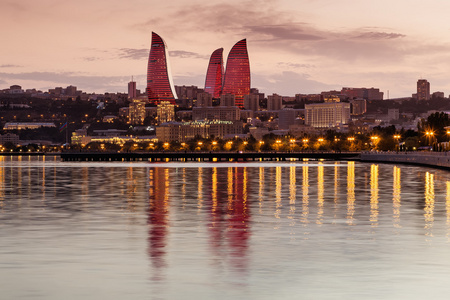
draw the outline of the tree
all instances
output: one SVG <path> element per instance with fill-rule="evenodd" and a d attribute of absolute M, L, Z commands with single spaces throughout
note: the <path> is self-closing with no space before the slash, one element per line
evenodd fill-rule
<path fill-rule="evenodd" d="M 422 119 L 418 126 L 419 136 L 432 136 L 432 142 L 442 142 L 448 140 L 447 133 L 445 129 L 446 126 L 450 126 L 450 120 L 447 113 L 442 112 L 437 112 L 428 116 L 427 120 Z"/>

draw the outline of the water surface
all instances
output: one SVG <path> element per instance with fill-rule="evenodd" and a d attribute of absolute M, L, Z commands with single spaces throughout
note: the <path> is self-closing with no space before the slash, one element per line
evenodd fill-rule
<path fill-rule="evenodd" d="M 310 299 L 446 299 L 450 274 L 450 172 L 419 167 L 347 162 L 181 163 L 66 163 L 52 157 L 0 157 L 0 290 L 4 299 Z"/>

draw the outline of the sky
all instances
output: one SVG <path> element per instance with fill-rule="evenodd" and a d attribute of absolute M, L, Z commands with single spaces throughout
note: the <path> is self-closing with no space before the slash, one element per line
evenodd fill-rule
<path fill-rule="evenodd" d="M 299 93 L 306 94 L 349 87 L 375 87 L 384 92 L 385 98 L 407 97 L 416 92 L 416 81 L 422 78 L 430 81 L 432 92 L 441 91 L 447 96 L 450 92 L 450 28 L 448 18 L 450 0 L 264 0 L 192 1 L 174 0 L 166 1 L 144 0 L 0 0 L 0 90 L 16 83 L 26 89 L 35 88 L 44 91 L 59 86 L 74 85 L 87 93 L 125 92 L 132 75 L 140 90 L 145 91 L 147 65 L 152 31 L 158 33 L 166 42 L 170 56 L 171 71 L 175 85 L 196 85 L 203 89 L 209 57 L 215 49 L 224 47 L 224 63 L 232 46 L 243 38 L 247 39 L 251 73 L 251 86 L 267 94 L 277 93 L 284 96 L 293 96 Z"/>

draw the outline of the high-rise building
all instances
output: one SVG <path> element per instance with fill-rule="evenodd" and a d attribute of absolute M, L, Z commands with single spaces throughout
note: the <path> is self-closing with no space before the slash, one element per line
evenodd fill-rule
<path fill-rule="evenodd" d="M 177 95 L 177 99 L 196 99 L 198 93 L 204 92 L 204 90 L 193 85 L 189 86 L 184 86 L 186 85 L 180 86 L 175 85 L 175 90 Z"/>
<path fill-rule="evenodd" d="M 69 85 L 71 86 L 67 86 L 65 90 L 65 95 L 70 96 L 76 96 L 77 92 L 77 87 L 75 86 Z"/>
<path fill-rule="evenodd" d="M 267 110 L 270 111 L 274 111 L 281 110 L 282 108 L 282 96 L 281 96 L 277 94 L 272 94 L 274 95 L 269 95 L 267 101 Z"/>
<path fill-rule="evenodd" d="M 145 102 L 138 99 L 132 99 L 132 101 L 129 105 L 128 115 L 129 119 L 129 123 L 135 125 L 139 125 L 143 124 L 145 117 L 146 117 Z"/>
<path fill-rule="evenodd" d="M 367 101 L 364 99 L 355 99 L 349 101 L 351 105 L 351 114 L 354 115 L 361 115 L 367 112 Z"/>
<path fill-rule="evenodd" d="M 210 93 L 204 92 L 203 93 L 199 93 L 197 94 L 196 107 L 212 107 L 212 96 Z"/>
<path fill-rule="evenodd" d="M 173 104 L 175 104 L 175 89 L 172 80 L 170 69 L 168 51 L 167 47 L 164 41 L 160 36 L 153 32 L 152 33 L 152 42 L 148 61 L 147 80 L 147 93 L 149 101 L 156 104 L 162 101 L 168 101 Z"/>
<path fill-rule="evenodd" d="M 290 108 L 285 108 L 279 111 L 278 125 L 278 128 L 281 130 L 288 130 L 290 125 L 293 125 L 297 116 L 297 112 L 294 109 Z"/>
<path fill-rule="evenodd" d="M 225 93 L 220 96 L 220 106 L 235 106 L 236 104 L 236 97 L 234 94 L 226 93 L 225 95 Z"/>
<path fill-rule="evenodd" d="M 223 48 L 219 48 L 212 53 L 208 66 L 205 83 L 205 92 L 209 93 L 215 98 L 219 98 L 222 91 L 223 63 Z"/>
<path fill-rule="evenodd" d="M 160 124 L 168 122 L 173 121 L 175 117 L 174 106 L 175 105 L 168 101 L 162 101 L 158 104 L 157 109 L 157 113 L 158 123 Z"/>
<path fill-rule="evenodd" d="M 377 88 L 353 88 L 345 87 L 341 89 L 341 94 L 344 95 L 350 99 L 357 99 L 376 100 L 383 100 L 384 93 L 382 92 Z"/>
<path fill-rule="evenodd" d="M 338 102 L 332 103 L 305 104 L 305 124 L 317 128 L 325 128 L 338 127 L 344 124 L 348 124 L 350 117 L 350 103 Z"/>
<path fill-rule="evenodd" d="M 128 99 L 133 99 L 137 97 L 136 82 L 134 82 L 133 80 L 128 83 Z"/>
<path fill-rule="evenodd" d="M 243 101 L 244 95 L 250 94 L 250 70 L 249 59 L 247 49 L 246 39 L 243 39 L 235 44 L 228 55 L 223 87 L 222 94 L 235 94 L 236 105 L 243 108 Z"/>
<path fill-rule="evenodd" d="M 244 107 L 246 110 L 257 111 L 259 110 L 259 95 L 255 93 L 255 94 L 244 95 Z"/>
<path fill-rule="evenodd" d="M 420 100 L 430 100 L 430 84 L 427 80 L 423 79 L 419 79 L 417 82 L 417 99 Z"/>

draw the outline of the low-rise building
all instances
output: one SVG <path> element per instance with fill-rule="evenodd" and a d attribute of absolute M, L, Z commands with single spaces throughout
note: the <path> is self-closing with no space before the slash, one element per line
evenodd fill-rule
<path fill-rule="evenodd" d="M 197 137 L 208 138 L 212 136 L 219 138 L 222 138 L 229 134 L 241 134 L 243 130 L 243 123 L 240 121 L 232 121 L 210 120 L 201 120 L 203 121 L 183 122 L 170 122 L 162 124 L 156 128 L 156 136 L 158 141 L 167 142 L 175 141 L 184 142 L 193 139 Z"/>
<path fill-rule="evenodd" d="M 3 128 L 3 130 L 18 130 L 33 129 L 37 129 L 43 127 L 56 127 L 54 123 L 42 122 L 6 122 Z"/>
<path fill-rule="evenodd" d="M 192 120 L 216 120 L 231 121 L 235 121 L 240 120 L 240 109 L 236 106 L 220 106 L 216 107 L 194 107 L 192 110 Z"/>
<path fill-rule="evenodd" d="M 305 124 L 317 128 L 332 128 L 341 126 L 348 123 L 350 119 L 350 103 L 337 102 L 333 103 L 305 104 Z"/>

